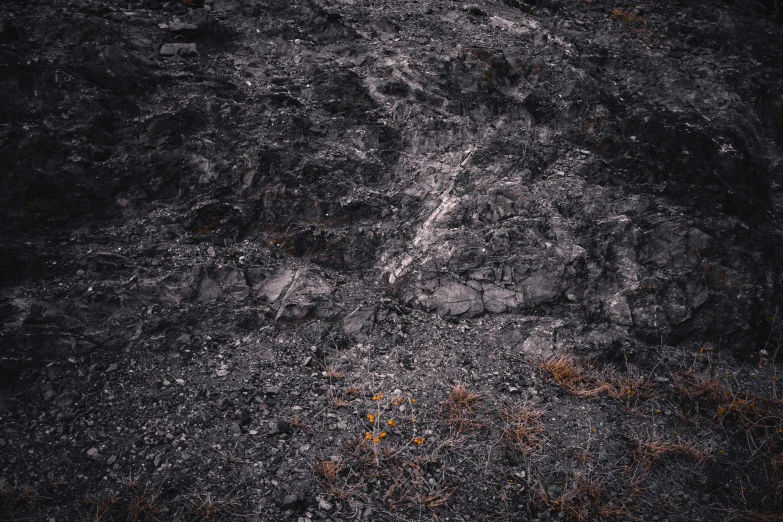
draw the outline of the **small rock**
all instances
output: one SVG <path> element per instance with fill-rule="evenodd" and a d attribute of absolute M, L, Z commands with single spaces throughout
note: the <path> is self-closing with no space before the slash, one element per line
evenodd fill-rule
<path fill-rule="evenodd" d="M 229 372 L 227 370 L 223 369 L 220 369 L 216 371 L 216 375 L 219 377 L 223 377 L 227 376 Z"/>
<path fill-rule="evenodd" d="M 91 458 L 96 460 L 100 460 L 100 454 L 98 449 L 94 447 L 92 448 L 91 448 L 87 451 L 87 455 Z"/>
<path fill-rule="evenodd" d="M 109 373 L 117 370 L 118 369 L 118 365 L 115 363 L 113 363 L 109 365 L 109 366 L 105 371 L 105 373 Z"/>
<path fill-rule="evenodd" d="M 229 428 L 230 433 L 234 435 L 240 435 L 241 433 L 241 427 L 239 423 L 233 423 Z"/>
<path fill-rule="evenodd" d="M 296 494 L 289 494 L 284 497 L 283 496 L 282 505 L 287 507 L 293 505 L 297 503 L 298 499 Z"/>
<path fill-rule="evenodd" d="M 198 27 L 196 25 L 192 24 L 177 22 L 173 22 L 168 25 L 169 30 L 173 32 L 182 33 L 189 32 L 193 32 L 197 31 Z"/>
<path fill-rule="evenodd" d="M 332 509 L 333 505 L 329 502 L 323 499 L 321 499 L 318 504 L 319 508 L 320 509 L 324 511 L 329 511 Z"/>
<path fill-rule="evenodd" d="M 110 465 L 114 464 L 116 462 L 117 458 L 117 457 L 113 455 L 107 459 L 107 464 Z"/>
<path fill-rule="evenodd" d="M 193 56 L 198 54 L 197 48 L 195 43 L 176 43 L 163 44 L 160 50 L 160 54 L 166 56 L 172 56 L 176 55 L 184 57 Z"/>
<path fill-rule="evenodd" d="M 210 246 L 207 250 L 207 255 L 210 257 L 214 257 L 216 256 L 216 252 L 213 246 Z"/>

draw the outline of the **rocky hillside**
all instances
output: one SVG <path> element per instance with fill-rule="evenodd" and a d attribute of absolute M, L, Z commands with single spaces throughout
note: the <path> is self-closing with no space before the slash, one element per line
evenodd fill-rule
<path fill-rule="evenodd" d="M 775 520 L 783 507 L 783 410 L 778 385 L 783 228 L 783 7 L 779 0 L 649 0 L 643 3 L 601 0 L 169 0 L 6 0 L 0 11 L 0 518 L 43 520 L 566 520 Z"/>

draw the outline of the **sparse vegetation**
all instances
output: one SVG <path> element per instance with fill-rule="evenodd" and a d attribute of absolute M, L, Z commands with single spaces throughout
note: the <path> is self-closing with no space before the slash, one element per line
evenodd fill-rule
<path fill-rule="evenodd" d="M 696 463 L 702 463 L 709 459 L 711 454 L 707 449 L 698 447 L 694 444 L 679 439 L 675 441 L 665 440 L 659 437 L 649 440 L 635 439 L 634 460 L 640 463 L 647 468 L 651 468 L 666 455 L 678 455 L 683 456 Z"/>
<path fill-rule="evenodd" d="M 613 9 L 611 12 L 611 16 L 616 19 L 620 20 L 627 24 L 637 24 L 642 22 L 643 20 L 631 11 L 627 11 L 619 9 Z"/>

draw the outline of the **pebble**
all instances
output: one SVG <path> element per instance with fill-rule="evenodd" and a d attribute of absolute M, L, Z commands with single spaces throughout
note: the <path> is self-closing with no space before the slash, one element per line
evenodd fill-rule
<path fill-rule="evenodd" d="M 296 503 L 298 499 L 297 500 L 297 495 L 293 494 L 288 494 L 283 498 L 282 502 L 283 506 L 290 506 Z"/>
<path fill-rule="evenodd" d="M 333 505 L 329 502 L 323 499 L 321 499 L 318 504 L 319 508 L 320 509 L 324 511 L 329 511 L 332 509 Z"/>
<path fill-rule="evenodd" d="M 117 457 L 113 455 L 107 459 L 107 464 L 110 465 L 114 464 L 116 462 L 117 458 Z"/>

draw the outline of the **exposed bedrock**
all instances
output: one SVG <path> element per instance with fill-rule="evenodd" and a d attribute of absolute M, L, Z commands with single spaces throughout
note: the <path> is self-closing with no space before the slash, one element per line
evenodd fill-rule
<path fill-rule="evenodd" d="M 0 214 L 4 223 L 0 255 L 9 321 L 4 336 L 32 343 L 43 333 L 20 285 L 31 280 L 57 282 L 83 271 L 58 292 L 30 290 L 55 310 L 83 307 L 81 323 L 60 328 L 66 347 L 101 341 L 83 332 L 102 329 L 130 303 L 203 309 L 231 304 L 277 320 L 341 322 L 350 334 L 365 335 L 375 316 L 373 292 L 456 321 L 509 314 L 540 319 L 579 344 L 582 327 L 606 333 L 607 344 L 622 338 L 643 344 L 698 342 L 749 349 L 768 336 L 767 319 L 780 303 L 780 222 L 783 211 L 783 99 L 777 23 L 749 7 L 744 11 L 716 0 L 698 5 L 650 4 L 636 18 L 616 13 L 602 2 L 482 2 L 473 7 L 438 1 L 409 3 L 385 10 L 386 2 L 266 1 L 235 0 L 207 10 L 145 1 L 126 11 L 83 1 L 44 29 L 30 13 L 9 3 L 1 36 Z M 96 278 L 112 288 L 102 292 L 85 290 Z M 119 346 L 135 334 L 112 332 Z"/>

